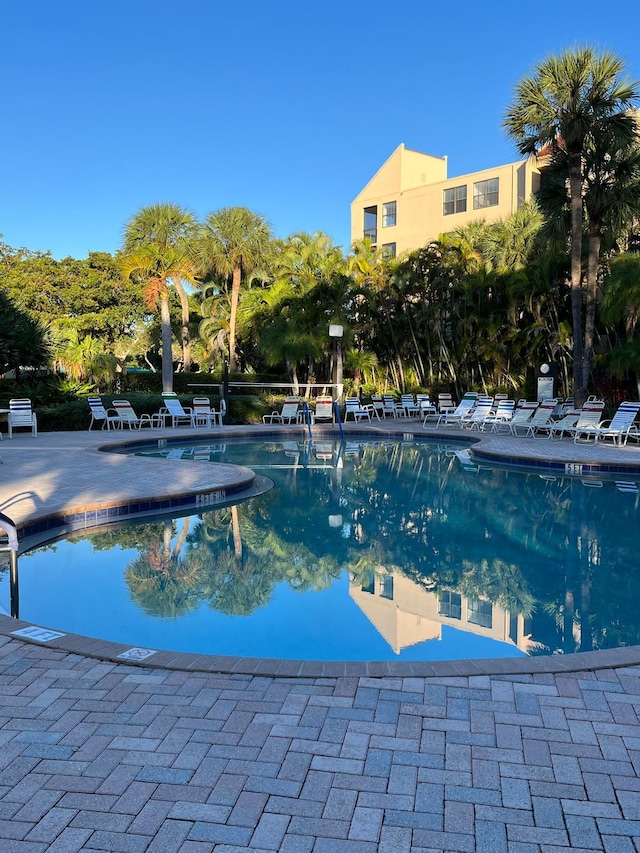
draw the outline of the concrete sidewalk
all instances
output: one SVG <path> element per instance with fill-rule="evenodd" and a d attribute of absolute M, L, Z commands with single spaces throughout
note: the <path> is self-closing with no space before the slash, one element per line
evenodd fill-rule
<path fill-rule="evenodd" d="M 326 670 L 322 677 L 215 672 L 215 662 L 181 666 L 178 655 L 167 666 L 136 666 L 103 659 L 93 641 L 74 637 L 73 650 L 17 640 L 14 620 L 1 618 L 0 627 L 0 852 L 32 853 L 86 851 L 233 853 L 246 850 L 291 853 L 422 853 L 429 851 L 551 852 L 565 850 L 640 851 L 640 650 L 636 648 L 532 660 L 529 673 L 503 662 L 448 663 L 428 677 L 385 668 L 378 675 Z M 137 460 L 97 452 L 107 434 L 71 433 L 15 438 L 0 445 L 0 507 L 23 523 L 46 514 L 100 502 L 130 500 L 152 493 L 205 490 L 219 485 L 218 474 L 181 461 Z M 576 464 L 639 465 L 639 448 L 577 448 L 571 443 L 487 437 L 484 450 L 509 457 L 522 454 Z M 382 430 L 411 430 L 410 423 L 380 426 Z M 167 486 L 166 465 L 175 466 Z"/>

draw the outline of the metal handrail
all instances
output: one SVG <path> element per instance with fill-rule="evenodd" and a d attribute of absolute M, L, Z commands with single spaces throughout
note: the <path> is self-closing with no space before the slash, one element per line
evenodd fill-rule
<path fill-rule="evenodd" d="M 10 555 L 10 586 L 11 616 L 14 618 L 19 618 L 19 598 L 18 575 L 18 539 L 17 530 L 14 522 L 9 517 L 0 512 L 0 529 L 6 533 L 8 542 L 6 547 L 0 546 L 0 551 L 9 551 Z"/>
<path fill-rule="evenodd" d="M 8 549 L 17 553 L 18 549 L 18 539 L 17 530 L 13 521 L 6 515 L 0 512 L 0 528 L 6 533 L 8 540 Z"/>

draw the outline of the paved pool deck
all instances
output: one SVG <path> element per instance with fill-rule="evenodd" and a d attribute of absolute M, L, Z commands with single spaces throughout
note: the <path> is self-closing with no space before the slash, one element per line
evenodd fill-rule
<path fill-rule="evenodd" d="M 429 851 L 506 851 L 528 853 L 568 850 L 640 851 L 640 647 L 570 656 L 431 664 L 250 661 L 159 652 L 141 664 L 124 663 L 118 656 L 125 647 L 70 635 L 43 642 L 16 638 L 13 631 L 34 626 L 0 615 L 0 851 L 26 853 L 88 851 L 219 853 L 278 851 L 293 853 L 422 853 Z M 174 460 L 136 459 L 98 451 L 103 444 L 131 436 L 86 433 L 19 434 L 0 443 L 0 508 L 24 528 L 44 518 L 198 494 L 244 487 L 250 478 L 246 471 Z M 576 446 L 571 442 L 488 435 L 476 448 L 483 459 L 504 458 L 593 476 L 604 466 L 614 467 L 621 477 L 640 467 L 640 448 Z M 374 431 L 424 432 L 418 422 L 403 422 L 370 427 Z M 168 430 L 139 436 L 170 439 L 185 431 Z"/>

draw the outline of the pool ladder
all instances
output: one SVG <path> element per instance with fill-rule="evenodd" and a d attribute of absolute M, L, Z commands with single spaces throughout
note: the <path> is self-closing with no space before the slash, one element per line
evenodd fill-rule
<path fill-rule="evenodd" d="M 0 512 L 0 530 L 4 531 L 7 537 L 7 544 L 0 544 L 0 554 L 5 553 L 9 553 L 10 577 L 11 617 L 18 618 L 19 609 L 18 582 L 18 539 L 16 527 L 12 519 Z"/>
<path fill-rule="evenodd" d="M 312 439 L 311 414 L 307 403 L 305 400 L 302 407 L 303 419 L 308 429 L 310 439 Z M 338 425 L 341 443 L 344 440 L 343 427 L 341 419 L 339 407 L 337 401 L 333 401 L 333 407 L 336 421 Z"/>

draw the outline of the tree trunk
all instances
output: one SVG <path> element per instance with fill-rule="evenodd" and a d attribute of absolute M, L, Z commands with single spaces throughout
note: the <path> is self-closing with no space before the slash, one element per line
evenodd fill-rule
<path fill-rule="evenodd" d="M 589 239 L 586 296 L 584 345 L 583 378 L 583 388 L 587 391 L 594 346 L 596 301 L 597 289 L 597 277 L 599 266 L 601 239 L 600 229 L 594 224 L 589 230 Z"/>
<path fill-rule="evenodd" d="M 161 325 L 162 335 L 162 384 L 163 392 L 173 392 L 173 386 L 172 338 L 168 295 L 163 295 L 160 300 Z"/>
<path fill-rule="evenodd" d="M 190 517 L 187 516 L 184 520 L 172 552 L 172 558 L 177 560 L 186 541 L 190 525 Z"/>
<path fill-rule="evenodd" d="M 229 370 L 232 374 L 237 371 L 236 342 L 236 322 L 239 297 L 241 280 L 241 268 L 239 265 L 234 267 L 233 271 L 230 318 L 229 329 Z"/>
<path fill-rule="evenodd" d="M 583 365 L 584 355 L 583 346 L 581 273 L 582 269 L 582 229 L 583 219 L 582 196 L 582 159 L 581 152 L 571 152 L 569 156 L 569 177 L 571 204 L 571 294 L 573 337 L 573 381 L 574 385 L 573 390 L 576 407 L 583 406 L 585 398 L 585 389 L 583 381 Z"/>
<path fill-rule="evenodd" d="M 243 550 L 240 525 L 237 505 L 233 505 L 231 509 L 234 550 L 235 557 L 239 560 L 242 558 Z"/>
<path fill-rule="evenodd" d="M 176 277 L 172 279 L 180 300 L 182 313 L 182 320 L 181 333 L 183 357 L 183 368 L 186 373 L 191 372 L 190 342 L 189 325 L 189 318 L 190 320 L 188 297 L 186 292 L 179 278 Z"/>

